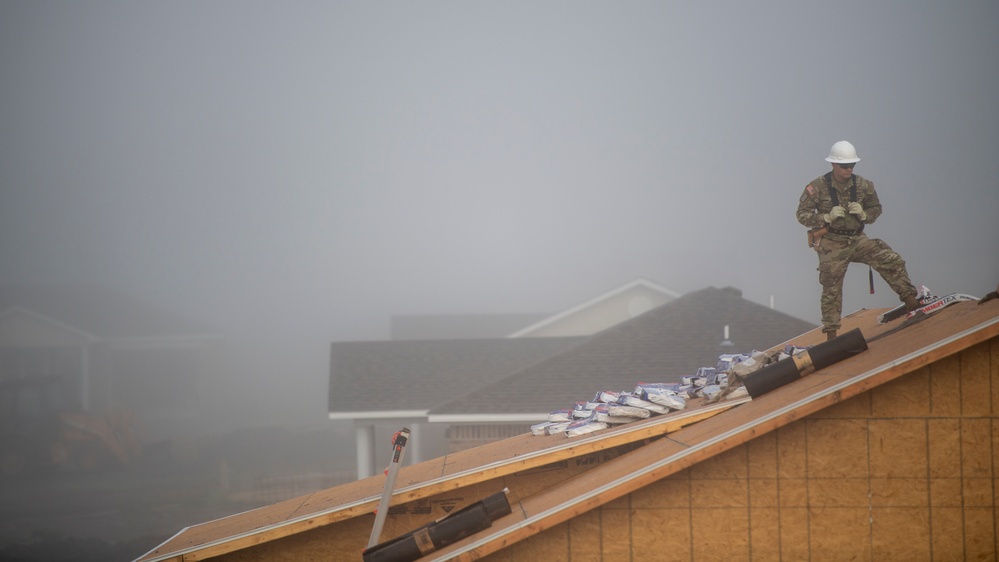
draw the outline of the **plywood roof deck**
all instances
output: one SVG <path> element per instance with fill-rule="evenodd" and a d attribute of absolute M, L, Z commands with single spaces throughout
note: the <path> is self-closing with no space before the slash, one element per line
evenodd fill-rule
<path fill-rule="evenodd" d="M 569 440 L 560 435 L 541 437 L 525 435 L 401 469 L 392 503 L 395 505 L 532 467 L 666 434 L 666 438 L 652 440 L 634 450 L 536 494 L 517 501 L 512 514 L 495 522 L 492 528 L 436 553 L 426 559 L 476 559 L 534 534 L 768 432 L 999 334 L 999 300 L 980 306 L 973 302 L 957 303 L 908 328 L 869 343 L 868 351 L 735 408 L 725 402 L 726 411 L 701 409 L 694 404 L 678 416 L 661 416 Z M 186 529 L 138 560 L 195 560 L 223 554 L 357 516 L 371 514 L 384 487 L 384 476 L 378 476 Z M 875 319 L 882 310 L 863 310 L 844 318 L 844 331 L 859 327 L 869 340 L 897 326 L 899 321 L 879 326 Z M 817 329 L 793 340 L 797 346 L 821 343 L 823 336 Z"/>

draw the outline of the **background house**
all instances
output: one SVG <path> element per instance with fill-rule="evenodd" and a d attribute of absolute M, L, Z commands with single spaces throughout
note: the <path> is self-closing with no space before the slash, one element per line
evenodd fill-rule
<path fill-rule="evenodd" d="M 680 293 L 646 279 L 640 278 L 552 316 L 526 326 L 509 335 L 509 337 L 587 336 L 636 317 L 680 297 Z"/>
<path fill-rule="evenodd" d="M 530 425 L 545 420 L 548 412 L 572 406 L 575 402 L 590 400 L 601 390 L 632 390 L 638 382 L 677 382 L 683 375 L 693 375 L 699 367 L 714 367 L 722 354 L 743 353 L 764 349 L 814 328 L 812 324 L 744 299 L 740 291 L 730 287 L 719 289 L 711 287 L 687 294 L 653 310 L 600 332 L 573 348 L 430 409 L 428 421 L 449 426 L 449 451 L 453 452 L 528 431 Z"/>
<path fill-rule="evenodd" d="M 330 419 L 354 421 L 359 477 L 372 474 L 389 459 L 391 434 L 405 426 L 414 431 L 407 457 L 409 463 L 525 432 L 531 424 L 545 420 L 548 412 L 591 398 L 596 391 L 632 389 L 636 382 L 675 381 L 702 366 L 714 366 L 720 353 L 748 352 L 778 338 L 782 341 L 813 327 L 808 323 L 743 299 L 739 290 L 710 288 L 677 298 L 674 293 L 640 279 L 502 339 L 407 342 L 344 342 L 331 345 Z M 579 334 L 574 337 L 540 337 L 544 333 Z M 644 308 L 651 302 L 664 302 L 654 309 Z M 602 322 L 607 322 L 596 335 L 589 335 Z M 724 342 L 726 326 L 733 341 Z"/>
<path fill-rule="evenodd" d="M 679 297 L 680 293 L 647 279 L 638 278 L 555 314 L 401 315 L 391 317 L 391 340 L 460 339 L 480 339 L 506 337 L 518 337 L 587 336 L 639 315 Z"/>
<path fill-rule="evenodd" d="M 572 337 L 588 336 L 675 299 L 679 293 L 649 280 L 638 278 L 553 315 L 511 314 L 489 315 L 417 315 L 395 316 L 391 321 L 392 342 L 340 342 L 332 344 L 330 366 L 330 420 L 353 420 L 359 477 L 370 475 L 388 460 L 392 434 L 405 426 L 414 433 L 405 461 L 410 463 L 445 453 L 450 447 L 449 442 L 465 439 L 460 435 L 448 435 L 448 425 L 427 424 L 426 413 L 430 407 L 521 369 L 577 343 Z M 510 427 L 498 427 L 490 430 L 477 429 L 478 440 L 487 434 L 495 440 L 509 434 Z M 507 339 L 554 338 L 564 340 L 539 343 L 512 343 Z M 373 387 L 405 389 L 405 393 L 367 394 Z M 426 340 L 452 340 L 447 344 Z"/>
<path fill-rule="evenodd" d="M 363 342 L 340 342 L 332 344 L 330 357 L 331 373 L 329 395 L 330 419 L 353 421 L 358 475 L 368 476 L 381 470 L 388 461 L 392 433 L 407 426 L 413 433 L 405 454 L 405 462 L 412 463 L 447 452 L 446 426 L 428 424 L 427 415 L 432 406 L 451 401 L 455 397 L 572 347 L 583 338 L 501 338 L 496 339 Z"/>
<path fill-rule="evenodd" d="M 4 390 L 0 410 L 3 415 L 43 415 L 47 412 L 74 411 L 103 415 L 121 411 L 135 412 L 142 435 L 149 439 L 165 438 L 195 427 L 205 407 L 198 398 L 206 380 L 220 368 L 222 338 L 206 326 L 120 292 L 96 285 L 64 285 L 60 286 L 5 286 L 0 289 L 0 385 Z"/>

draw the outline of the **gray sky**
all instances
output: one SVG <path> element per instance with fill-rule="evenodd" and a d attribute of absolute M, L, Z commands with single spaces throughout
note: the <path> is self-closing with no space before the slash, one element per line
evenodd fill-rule
<path fill-rule="evenodd" d="M 993 0 L 792 2 L 194 2 L 0 1 L 0 282 L 103 282 L 212 323 L 241 341 L 270 342 L 254 367 L 262 378 L 295 376 L 324 383 L 329 341 L 387 338 L 390 314 L 556 312 L 642 276 L 681 292 L 728 284 L 742 289 L 746 298 L 818 323 L 817 263 L 793 214 L 802 188 L 829 168 L 823 160 L 835 140 L 852 140 L 863 159 L 855 172 L 874 181 L 886 211 L 867 234 L 884 239 L 906 258 L 913 281 L 940 292 L 986 293 L 999 282 L 999 157 L 999 64 L 999 4 Z M 879 278 L 875 295 L 867 295 L 867 269 L 855 264 L 846 282 L 845 311 L 895 305 L 898 299 Z M 321 413 L 326 397 L 311 398 Z"/>

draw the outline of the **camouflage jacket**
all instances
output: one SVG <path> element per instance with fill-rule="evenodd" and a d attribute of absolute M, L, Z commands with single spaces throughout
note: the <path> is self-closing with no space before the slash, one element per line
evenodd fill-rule
<path fill-rule="evenodd" d="M 807 185 L 800 198 L 796 214 L 797 221 L 808 228 L 820 227 L 825 225 L 822 215 L 829 212 L 834 205 L 830 194 L 826 176 L 820 176 Z M 835 229 L 846 230 L 856 230 L 864 224 L 871 224 L 881 215 L 882 209 L 878 196 L 871 181 L 855 174 L 857 201 L 861 203 L 868 217 L 862 223 L 857 216 L 847 213 L 845 217 L 835 219 L 829 226 Z M 851 198 L 851 185 L 853 180 L 840 184 L 830 177 L 831 182 L 836 191 L 840 206 L 847 208 Z"/>

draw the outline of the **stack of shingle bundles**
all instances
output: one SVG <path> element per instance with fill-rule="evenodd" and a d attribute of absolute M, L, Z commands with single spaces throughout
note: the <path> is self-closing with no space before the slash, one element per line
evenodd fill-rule
<path fill-rule="evenodd" d="M 716 372 L 724 372 L 729 371 L 739 363 L 750 358 L 750 355 L 746 354 L 721 354 L 715 368 Z"/>
<path fill-rule="evenodd" d="M 594 419 L 586 419 L 582 420 L 578 420 L 568 425 L 564 431 L 567 437 L 572 437 L 589 433 L 607 428 L 611 426 L 610 422 L 598 421 Z"/>
<path fill-rule="evenodd" d="M 713 368 L 699 368 L 697 372 L 694 376 L 687 376 L 681 377 L 681 386 L 679 391 L 687 396 L 692 398 L 702 396 L 709 400 L 720 394 L 722 388 L 728 384 L 728 376 L 726 372 L 720 372 Z"/>
<path fill-rule="evenodd" d="M 592 409 L 589 417 L 572 422 L 565 430 L 566 436 L 571 437 L 607 428 L 613 425 L 627 423 L 649 417 L 652 413 L 646 409 L 615 402 L 598 404 Z"/>
<path fill-rule="evenodd" d="M 645 400 L 667 408 L 672 411 L 684 410 L 686 406 L 686 400 L 680 393 L 680 385 L 676 383 L 646 383 L 640 382 L 633 393 Z"/>
<path fill-rule="evenodd" d="M 593 400 L 600 403 L 616 403 L 619 398 L 621 393 L 613 391 L 605 390 L 597 392 Z"/>
<path fill-rule="evenodd" d="M 777 362 L 809 348 L 786 345 L 783 349 L 769 352 L 764 352 L 753 350 L 750 354 L 742 356 L 738 361 L 733 362 L 726 374 L 726 379 L 718 379 L 719 391 L 705 389 L 706 404 L 722 399 L 733 399 L 748 396 L 749 392 L 744 382 L 749 375 Z"/>
<path fill-rule="evenodd" d="M 707 375 L 702 377 L 683 377 L 683 382 L 694 384 L 693 392 L 705 398 L 705 403 L 709 404 L 724 399 L 730 400 L 749 396 L 749 391 L 744 382 L 749 375 L 790 356 L 808 349 L 791 345 L 787 345 L 781 350 L 765 352 L 754 350 L 748 354 L 720 355 L 716 369 L 700 368 L 697 373 Z"/>
<path fill-rule="evenodd" d="M 646 401 L 632 392 L 599 391 L 594 397 L 594 401 L 606 406 L 601 409 L 601 414 L 605 412 L 614 417 L 627 419 L 633 421 L 646 418 L 653 414 L 665 413 L 669 410 L 654 403 Z M 613 423 L 623 423 L 622 419 Z"/>
<path fill-rule="evenodd" d="M 729 372 L 740 378 L 758 370 L 767 364 L 772 360 L 766 353 L 753 350 L 748 359 L 742 361 L 732 367 Z"/>
<path fill-rule="evenodd" d="M 566 408 L 548 413 L 548 420 L 544 422 L 532 425 L 531 430 L 534 435 L 551 435 L 563 432 L 570 424 L 574 418 L 573 415 L 574 409 Z"/>
<path fill-rule="evenodd" d="M 621 392 L 618 400 L 619 403 L 644 409 L 655 414 L 663 414 L 667 413 L 671 410 L 663 405 L 652 402 L 643 398 L 640 392 Z"/>
<path fill-rule="evenodd" d="M 533 425 L 532 433 L 536 435 L 550 435 L 563 432 L 570 437 L 608 428 L 612 425 L 626 423 L 685 408 L 686 404 L 684 398 L 677 393 L 675 383 L 643 383 L 638 384 L 633 392 L 598 391 L 592 401 L 578 402 L 571 408 L 562 409 L 550 413 L 548 421 Z"/>
<path fill-rule="evenodd" d="M 565 408 L 553 411 L 548 414 L 548 420 L 544 422 L 532 425 L 531 430 L 534 435 L 552 435 L 564 432 L 571 424 L 583 421 L 587 421 L 592 417 L 593 409 L 600 403 L 596 402 L 580 401 L 574 404 L 572 408 Z"/>
<path fill-rule="evenodd" d="M 573 422 L 566 421 L 564 422 L 544 422 L 532 426 L 532 433 L 535 435 L 553 435 L 564 432 Z"/>
<path fill-rule="evenodd" d="M 649 410 L 639 407 L 618 403 L 606 403 L 599 404 L 593 409 L 590 419 L 611 424 L 620 424 L 650 417 L 651 413 Z"/>
<path fill-rule="evenodd" d="M 716 377 L 718 372 L 716 368 L 708 367 L 699 367 L 694 375 L 681 377 L 681 385 L 680 389 L 688 394 L 688 397 L 694 397 L 699 393 L 699 389 L 707 385 L 709 381 Z"/>
<path fill-rule="evenodd" d="M 776 357 L 777 358 L 772 358 L 772 363 L 783 359 L 788 358 L 800 352 L 809 350 L 812 346 L 799 347 L 792 345 L 786 345 L 783 350 L 780 351 Z"/>
<path fill-rule="evenodd" d="M 587 418 L 591 416 L 593 409 L 599 404 L 596 402 L 591 402 L 587 401 L 585 402 L 576 402 L 572 411 L 572 417 L 574 420 Z"/>
<path fill-rule="evenodd" d="M 570 422 L 573 418 L 573 413 L 574 409 L 565 408 L 563 409 L 557 410 L 549 413 L 548 418 L 548 422 Z"/>
<path fill-rule="evenodd" d="M 619 402 L 620 393 L 611 391 L 601 391 L 596 393 L 592 401 L 585 403 L 592 406 L 587 416 L 576 420 L 563 430 L 568 437 L 580 435 L 607 428 L 613 424 L 626 423 L 649 416 L 651 412 L 638 408 L 630 407 Z"/>

